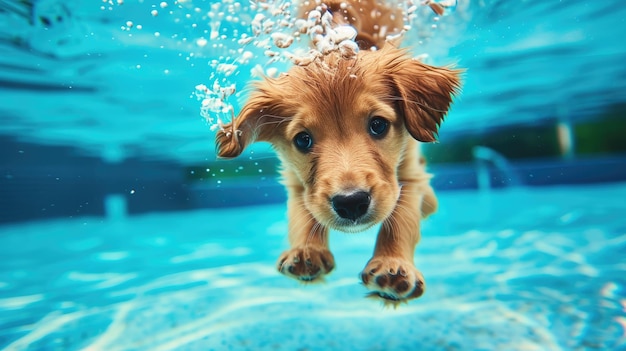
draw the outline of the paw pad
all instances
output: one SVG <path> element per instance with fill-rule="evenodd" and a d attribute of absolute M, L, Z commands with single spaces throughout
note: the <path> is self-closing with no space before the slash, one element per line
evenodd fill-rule
<path fill-rule="evenodd" d="M 380 298 L 387 302 L 394 304 L 407 301 L 421 296 L 425 289 L 425 285 L 424 280 L 420 272 L 415 268 L 411 262 L 393 258 L 373 258 L 368 264 L 361 274 L 361 280 L 368 289 L 373 292 L 369 296 Z"/>

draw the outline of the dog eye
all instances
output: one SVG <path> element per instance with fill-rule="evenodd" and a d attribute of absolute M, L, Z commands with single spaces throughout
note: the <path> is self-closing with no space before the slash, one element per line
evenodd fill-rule
<path fill-rule="evenodd" d="M 388 130 L 389 122 L 383 118 L 379 117 L 375 117 L 370 120 L 369 125 L 369 132 L 372 136 L 376 137 L 380 137 L 384 136 L 385 132 Z"/>
<path fill-rule="evenodd" d="M 311 135 L 306 132 L 299 132 L 294 138 L 294 143 L 295 145 L 300 151 L 305 153 L 309 151 L 313 145 L 313 141 Z"/>

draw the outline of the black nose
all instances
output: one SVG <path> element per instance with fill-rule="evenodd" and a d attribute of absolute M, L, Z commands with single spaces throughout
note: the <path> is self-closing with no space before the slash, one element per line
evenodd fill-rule
<path fill-rule="evenodd" d="M 370 193 L 363 191 L 358 191 L 352 193 L 336 195 L 331 199 L 333 208 L 337 214 L 342 218 L 353 220 L 353 221 L 361 217 L 366 214 L 371 200 Z"/>

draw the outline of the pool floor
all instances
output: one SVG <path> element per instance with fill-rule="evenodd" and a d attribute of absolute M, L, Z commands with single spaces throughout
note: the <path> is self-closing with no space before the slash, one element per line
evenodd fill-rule
<path fill-rule="evenodd" d="M 0 226 L 0 348 L 6 350 L 478 350 L 626 350 L 626 183 L 571 187 L 517 188 L 488 192 L 441 192 L 439 213 L 423 223 L 421 242 L 414 257 L 428 284 L 425 296 L 395 309 L 383 307 L 379 302 L 364 298 L 367 292 L 357 277 L 372 253 L 376 231 L 357 234 L 331 233 L 331 247 L 338 265 L 324 284 L 304 285 L 279 275 L 274 268 L 276 258 L 286 247 L 285 205 L 153 214 L 114 219 L 84 218 Z"/>

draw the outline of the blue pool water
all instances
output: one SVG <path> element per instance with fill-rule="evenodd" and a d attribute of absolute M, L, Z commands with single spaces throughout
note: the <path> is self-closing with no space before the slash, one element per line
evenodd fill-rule
<path fill-rule="evenodd" d="M 214 350 L 447 350 L 626 350 L 626 174 L 623 142 L 608 153 L 575 154 L 577 140 L 589 147 L 590 139 L 574 140 L 572 149 L 562 150 L 537 136 L 535 145 L 542 155 L 509 160 L 476 139 L 483 133 L 494 133 L 509 151 L 523 148 L 518 130 L 554 128 L 554 135 L 610 115 L 623 120 L 626 83 L 626 8 L 621 1 L 554 1 L 458 0 L 455 8 L 439 19 L 424 5 L 406 36 L 405 45 L 431 65 L 455 64 L 467 69 L 462 90 L 440 131 L 440 154 L 460 152 L 457 144 L 480 145 L 473 161 L 432 165 L 434 185 L 439 191 L 441 210 L 423 223 L 423 236 L 414 260 L 427 279 L 425 296 L 394 309 L 368 298 L 358 276 L 373 252 L 376 229 L 359 234 L 331 233 L 331 247 L 338 266 L 322 285 L 303 285 L 279 274 L 273 265 L 287 245 L 284 193 L 268 168 L 275 156 L 266 145 L 255 145 L 234 164 L 215 163 L 214 132 L 201 116 L 201 102 L 194 93 L 198 84 L 236 84 L 237 92 L 230 102 L 236 111 L 246 95 L 246 85 L 260 71 L 267 73 L 285 70 L 288 62 L 270 63 L 261 49 L 248 45 L 251 61 L 241 62 L 241 34 L 250 34 L 253 1 L 154 0 L 0 0 L 0 350 L 87 350 L 91 351 Z M 255 177 L 221 176 L 244 167 Z M 617 130 L 611 123 L 593 141 L 602 144 L 604 133 Z M 232 63 L 238 63 L 231 76 L 219 68 Z M 283 0 L 259 2 L 282 5 Z"/>
<path fill-rule="evenodd" d="M 372 253 L 376 231 L 353 235 L 332 232 L 331 243 L 338 267 L 322 285 L 303 285 L 282 276 L 274 269 L 275 260 L 286 246 L 284 205 L 149 215 L 114 219 L 90 218 L 44 221 L 0 227 L 0 346 L 7 350 L 461 350 L 626 350 L 626 223 L 625 212 L 626 184 L 620 184 L 527 189 L 517 188 L 481 193 L 473 191 L 441 193 L 441 210 L 424 224 L 422 241 L 416 251 L 415 260 L 427 279 L 428 287 L 424 297 L 395 309 L 384 309 L 379 302 L 367 299 L 357 276 Z"/>
<path fill-rule="evenodd" d="M 80 148 L 81 152 L 115 162 L 132 157 L 196 162 L 214 158 L 211 133 L 199 113 L 200 105 L 193 93 L 197 84 L 211 86 L 216 79 L 223 85 L 235 83 L 239 93 L 244 94 L 254 67 L 284 69 L 285 65 L 269 65 L 263 51 L 251 45 L 244 47 L 255 55 L 255 59 L 239 66 L 235 74 L 224 78 L 211 62 L 233 63 L 239 55 L 230 53 L 242 48 L 237 39 L 244 33 L 250 34 L 251 12 L 237 12 L 231 16 L 249 24 L 234 24 L 226 20 L 230 2 L 246 5 L 249 1 L 209 0 L 164 1 L 168 6 L 161 8 L 161 1 L 143 0 L 110 1 L 56 0 L 21 1 L 5 0 L 0 2 L 0 112 L 5 123 L 0 123 L 0 135 L 17 135 L 20 139 L 51 145 L 72 145 Z M 442 127 L 440 135 L 442 142 L 459 134 L 519 123 L 530 124 L 556 120 L 588 119 L 612 104 L 622 102 L 626 83 L 626 47 L 618 40 L 626 34 L 626 8 L 617 0 L 599 2 L 586 0 L 548 1 L 460 0 L 454 12 L 435 21 L 432 11 L 426 8 L 414 22 L 405 44 L 415 55 L 428 54 L 427 62 L 439 65 L 455 64 L 467 69 L 462 93 Z M 218 21 L 222 35 L 203 46 Z M 244 99 L 243 95 L 230 101 L 234 104 Z"/>

